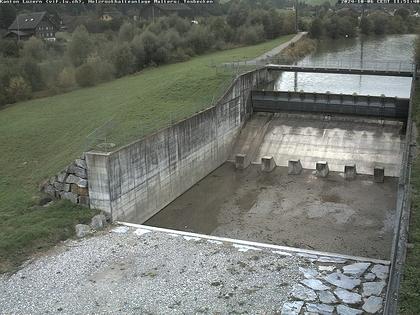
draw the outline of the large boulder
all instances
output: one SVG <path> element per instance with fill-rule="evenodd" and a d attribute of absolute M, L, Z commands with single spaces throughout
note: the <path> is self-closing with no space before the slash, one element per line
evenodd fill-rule
<path fill-rule="evenodd" d="M 92 229 L 97 230 L 101 230 L 107 225 L 107 221 L 105 216 L 102 214 L 100 214 L 93 217 L 90 225 Z"/>
<path fill-rule="evenodd" d="M 66 182 L 70 184 L 75 184 L 80 187 L 83 188 L 87 188 L 88 186 L 88 181 L 85 179 L 83 179 L 72 174 L 70 174 L 67 178 Z"/>

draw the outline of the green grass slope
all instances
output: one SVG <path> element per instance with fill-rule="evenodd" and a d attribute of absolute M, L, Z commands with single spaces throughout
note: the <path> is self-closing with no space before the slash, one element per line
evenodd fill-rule
<path fill-rule="evenodd" d="M 228 50 L 194 58 L 189 61 L 146 70 L 141 73 L 91 88 L 82 89 L 56 96 L 19 103 L 0 110 L 0 271 L 9 270 L 40 248 L 46 247 L 72 235 L 75 222 L 86 222 L 91 215 L 90 211 L 84 210 L 65 202 L 59 202 L 47 208 L 36 206 L 39 182 L 56 173 L 80 155 L 86 149 L 87 137 L 95 129 L 102 126 L 112 118 L 112 122 L 107 130 L 111 141 L 119 145 L 129 142 L 145 134 L 164 127 L 171 121 L 182 119 L 211 104 L 213 98 L 231 77 L 231 73 L 215 70 L 211 65 L 242 59 L 255 57 L 290 39 L 294 35 L 290 35 L 257 45 Z"/>
<path fill-rule="evenodd" d="M 420 314 L 420 152 L 417 148 L 417 155 L 412 167 L 411 183 L 413 188 L 412 193 L 412 202 L 409 233 L 409 243 L 413 244 L 412 248 L 408 249 L 406 262 L 404 268 L 404 275 L 401 286 L 400 301 L 400 315 L 407 315 Z M 417 83 L 414 101 L 414 108 L 413 117 L 416 123 L 417 131 L 420 130 L 420 83 Z"/>

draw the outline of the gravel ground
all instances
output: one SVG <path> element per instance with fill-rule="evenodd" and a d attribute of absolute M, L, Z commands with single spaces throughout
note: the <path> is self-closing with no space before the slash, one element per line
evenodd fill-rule
<path fill-rule="evenodd" d="M 317 309 L 339 310 L 339 306 L 360 308 L 365 307 L 368 296 L 375 294 L 369 301 L 370 309 L 381 308 L 384 290 L 378 291 L 376 286 L 369 288 L 373 292 L 366 295 L 365 281 L 386 281 L 388 267 L 377 263 L 367 263 L 358 266 L 351 260 L 288 252 L 259 247 L 252 247 L 202 238 L 185 236 L 156 231 L 119 226 L 107 232 L 81 240 L 68 240 L 44 256 L 29 263 L 14 275 L 1 275 L 0 280 L 0 314 L 205 314 L 226 313 L 257 314 L 297 314 Z M 333 297 L 333 293 L 358 301 L 351 305 Z M 347 270 L 353 274 L 343 280 L 340 275 Z M 351 289 L 352 294 L 339 287 Z"/>

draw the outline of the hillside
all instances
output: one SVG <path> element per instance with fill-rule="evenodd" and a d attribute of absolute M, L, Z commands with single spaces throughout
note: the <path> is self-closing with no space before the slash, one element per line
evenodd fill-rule
<path fill-rule="evenodd" d="M 124 144 L 152 131 L 162 128 L 170 122 L 181 119 L 211 104 L 213 97 L 218 94 L 232 77 L 232 72 L 216 70 L 212 65 L 255 57 L 290 39 L 294 35 L 289 35 L 258 45 L 228 50 L 194 58 L 189 61 L 146 70 L 140 73 L 91 88 L 81 89 L 65 94 L 18 103 L 0 110 L 0 173 L 0 271 L 8 270 L 32 253 L 39 249 L 55 243 L 72 235 L 74 223 L 89 220 L 91 212 L 63 202 L 57 203 L 47 208 L 37 205 L 39 182 L 57 172 L 82 153 L 97 133 L 88 139 L 88 135 L 111 119 L 113 121 L 106 125 L 108 140 L 118 145 Z"/>

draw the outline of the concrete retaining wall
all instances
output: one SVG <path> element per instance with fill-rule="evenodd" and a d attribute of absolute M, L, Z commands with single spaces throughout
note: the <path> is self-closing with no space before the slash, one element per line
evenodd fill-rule
<path fill-rule="evenodd" d="M 91 207 L 103 210 L 111 214 L 113 220 L 124 220 L 132 222 L 142 223 L 155 214 L 227 160 L 239 131 L 252 110 L 250 99 L 250 90 L 259 83 L 266 83 L 272 79 L 267 70 L 262 69 L 244 74 L 237 78 L 216 105 L 185 120 L 111 153 L 86 152 L 89 181 L 89 192 Z"/>

